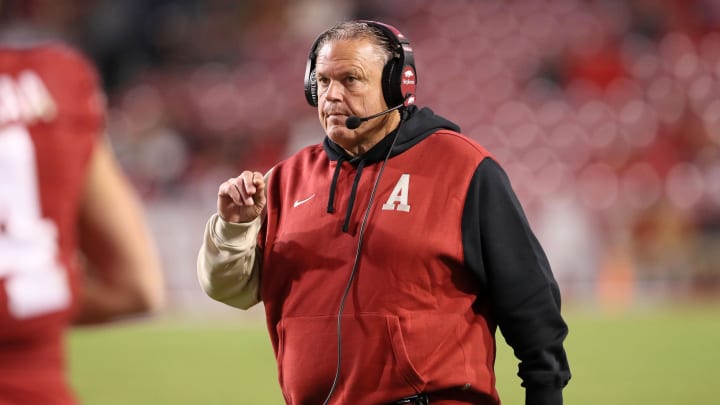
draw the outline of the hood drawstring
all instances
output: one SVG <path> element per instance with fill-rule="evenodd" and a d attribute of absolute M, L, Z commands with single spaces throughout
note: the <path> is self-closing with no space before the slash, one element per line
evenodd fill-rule
<path fill-rule="evenodd" d="M 352 186 L 345 218 L 343 225 L 342 230 L 347 233 L 349 228 L 349 224 L 355 200 L 360 177 L 366 162 L 365 159 L 360 159 L 358 165 L 357 170 Z"/>
<path fill-rule="evenodd" d="M 328 202 L 327 213 L 334 213 L 334 202 L 336 191 L 337 182 L 342 165 L 343 162 L 348 159 L 342 155 L 338 157 L 336 166 L 331 183 Z"/>
<path fill-rule="evenodd" d="M 343 232 L 348 232 L 351 216 L 355 201 L 360 178 L 366 163 L 366 159 L 358 159 L 357 162 L 358 166 L 349 197 L 348 206 L 342 228 Z M 344 156 L 340 156 L 337 161 L 337 165 L 334 171 L 331 183 L 328 201 L 327 213 L 335 213 L 334 204 L 337 186 L 337 182 L 343 162 L 347 161 L 354 163 L 355 159 L 350 160 Z"/>

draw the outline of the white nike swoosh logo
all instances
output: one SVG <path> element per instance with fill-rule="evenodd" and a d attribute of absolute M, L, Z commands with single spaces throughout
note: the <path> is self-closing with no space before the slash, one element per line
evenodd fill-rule
<path fill-rule="evenodd" d="M 297 207 L 309 201 L 316 196 L 313 193 L 312 195 L 305 199 L 301 200 L 295 200 L 294 204 L 293 202 L 293 207 Z"/>

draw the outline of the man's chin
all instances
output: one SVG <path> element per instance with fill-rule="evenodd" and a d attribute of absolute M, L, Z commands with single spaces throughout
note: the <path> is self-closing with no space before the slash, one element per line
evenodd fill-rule
<path fill-rule="evenodd" d="M 335 143 L 344 148 L 348 145 L 354 143 L 355 135 L 352 131 L 344 127 L 339 127 L 337 128 L 328 130 L 327 133 L 328 137 Z"/>
<path fill-rule="evenodd" d="M 327 128 L 326 132 L 329 137 L 333 140 L 340 139 L 346 139 L 349 137 L 353 136 L 353 132 L 343 125 L 335 125 Z"/>
<path fill-rule="evenodd" d="M 327 131 L 327 135 L 332 141 L 336 143 L 341 144 L 343 143 L 343 141 L 348 139 L 347 129 L 346 128 L 345 132 L 341 130 L 331 130 Z"/>

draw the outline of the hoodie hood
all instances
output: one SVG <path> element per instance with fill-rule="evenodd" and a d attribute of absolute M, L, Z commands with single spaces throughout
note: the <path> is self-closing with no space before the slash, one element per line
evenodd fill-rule
<path fill-rule="evenodd" d="M 445 129 L 460 132 L 460 127 L 454 123 L 436 114 L 429 108 L 418 108 L 413 105 L 401 112 L 402 118 L 397 128 L 386 136 L 377 144 L 363 154 L 356 156 L 351 156 L 341 147 L 326 136 L 323 141 L 323 147 L 331 161 L 337 161 L 330 188 L 327 211 L 332 214 L 335 210 L 334 205 L 337 181 L 342 165 L 346 161 L 355 166 L 357 170 L 350 193 L 348 206 L 342 230 L 348 232 L 350 220 L 356 196 L 357 188 L 363 169 L 366 165 L 384 161 L 386 157 L 390 158 L 402 153 L 432 134 L 440 130 Z"/>

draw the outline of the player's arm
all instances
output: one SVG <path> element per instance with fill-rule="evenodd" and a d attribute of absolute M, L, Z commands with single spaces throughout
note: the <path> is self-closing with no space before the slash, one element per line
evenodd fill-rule
<path fill-rule="evenodd" d="M 100 323 L 114 320 L 121 317 L 157 311 L 164 301 L 164 286 L 159 259 L 153 239 L 144 218 L 142 207 L 138 197 L 127 180 L 105 141 L 99 141 L 95 147 L 91 160 L 81 206 L 79 240 L 82 253 L 86 261 L 83 284 L 81 288 L 79 311 L 75 320 L 77 324 Z"/>

